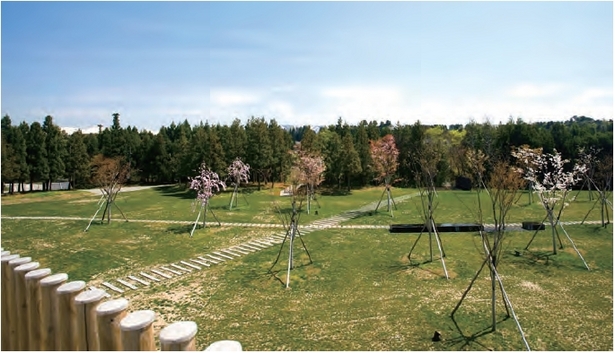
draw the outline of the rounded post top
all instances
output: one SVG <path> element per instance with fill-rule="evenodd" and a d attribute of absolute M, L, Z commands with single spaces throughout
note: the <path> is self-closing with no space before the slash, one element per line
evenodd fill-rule
<path fill-rule="evenodd" d="M 42 268 L 44 269 L 37 269 L 26 273 L 25 278 L 27 280 L 32 280 L 41 279 L 51 274 L 51 269 L 47 268 Z"/>
<path fill-rule="evenodd" d="M 93 290 L 84 291 L 79 294 L 75 297 L 75 303 L 78 304 L 86 304 L 94 302 L 100 300 L 104 297 L 104 291 L 100 289 L 91 289 Z"/>
<path fill-rule="evenodd" d="M 242 351 L 242 347 L 240 342 L 232 340 L 220 340 L 222 341 L 217 341 L 208 346 L 205 350 L 206 351 Z"/>
<path fill-rule="evenodd" d="M 141 329 L 151 324 L 155 319 L 155 312 L 151 310 L 142 310 L 140 311 L 136 311 L 128 314 L 125 318 L 121 320 L 120 325 L 122 331 L 133 331 Z"/>
<path fill-rule="evenodd" d="M 128 307 L 128 300 L 124 298 L 120 298 L 113 300 L 107 301 L 98 305 L 96 309 L 97 315 L 101 316 L 102 315 L 109 315 L 117 313 L 127 309 Z"/>
<path fill-rule="evenodd" d="M 186 342 L 192 339 L 196 334 L 198 329 L 196 323 L 192 321 L 179 321 L 171 324 L 161 330 L 159 336 L 161 344 L 174 344 Z"/>
<path fill-rule="evenodd" d="M 9 266 L 18 266 L 26 263 L 31 262 L 31 257 L 18 257 L 9 261 Z"/>
<path fill-rule="evenodd" d="M 14 272 L 28 272 L 36 269 L 41 265 L 37 262 L 29 262 L 15 267 Z"/>
<path fill-rule="evenodd" d="M 57 288 L 57 295 L 64 294 L 80 291 L 85 288 L 85 282 L 83 281 L 73 281 L 66 283 Z"/>
<path fill-rule="evenodd" d="M 11 255 L 5 255 L 1 256 L 0 261 L 3 263 L 11 263 L 9 262 L 20 257 L 18 254 L 13 254 Z"/>
<path fill-rule="evenodd" d="M 68 279 L 68 275 L 65 273 L 59 273 L 43 278 L 40 283 L 41 286 L 50 286 L 59 284 L 66 281 Z"/>
<path fill-rule="evenodd" d="M 0 253 L 1 257 L 2 256 L 10 255 L 10 251 L 6 251 L 2 250 Z"/>

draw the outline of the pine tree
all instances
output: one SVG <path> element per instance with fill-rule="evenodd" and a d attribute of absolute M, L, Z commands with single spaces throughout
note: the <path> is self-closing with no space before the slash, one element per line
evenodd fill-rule
<path fill-rule="evenodd" d="M 52 116 L 46 116 L 42 128 L 45 133 L 45 141 L 47 153 L 47 158 L 49 167 L 49 171 L 47 179 L 47 185 L 43 187 L 46 190 L 50 190 L 52 182 L 64 176 L 65 174 L 65 165 L 64 161 L 66 156 L 66 150 L 65 137 L 59 127 L 54 124 Z"/>
<path fill-rule="evenodd" d="M 366 185 L 373 177 L 373 173 L 370 167 L 372 161 L 368 136 L 365 126 L 366 128 L 366 123 L 364 119 L 359 125 L 357 129 L 355 144 L 359 158 L 361 163 L 361 167 L 362 171 L 360 175 L 360 180 L 362 185 Z"/>
<path fill-rule="evenodd" d="M 67 174 L 69 178 L 69 187 L 77 188 L 86 185 L 88 182 L 90 170 L 89 164 L 90 158 L 87 152 L 87 147 L 84 141 L 84 136 L 81 130 L 76 130 L 69 138 L 68 150 L 69 152 L 67 160 Z"/>
<path fill-rule="evenodd" d="M 361 165 L 361 161 L 357 152 L 354 145 L 350 131 L 347 131 L 342 139 L 342 171 L 346 178 L 348 191 L 350 190 L 351 179 L 362 171 Z"/>
<path fill-rule="evenodd" d="M 269 174 L 269 169 L 272 164 L 273 152 L 268 131 L 268 127 L 264 119 L 251 117 L 248 121 L 246 125 L 247 144 L 246 163 L 250 165 L 256 177 L 259 192 L 261 188 L 261 183 Z"/>
<path fill-rule="evenodd" d="M 42 128 L 41 124 L 38 122 L 33 122 L 30 126 L 30 131 L 27 138 L 27 154 L 28 152 L 27 160 L 29 167 L 30 174 L 29 178 L 30 184 L 30 190 L 33 190 L 33 183 L 36 182 L 48 180 L 49 174 L 49 166 L 47 158 L 46 135 Z"/>

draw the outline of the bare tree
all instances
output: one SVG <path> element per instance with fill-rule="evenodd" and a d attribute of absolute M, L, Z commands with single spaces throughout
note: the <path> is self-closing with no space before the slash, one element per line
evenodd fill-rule
<path fill-rule="evenodd" d="M 495 162 L 492 174 L 487 181 L 485 173 L 485 165 L 489 162 L 489 158 L 482 151 L 467 150 L 466 155 L 470 166 L 472 166 L 475 183 L 480 186 L 476 190 L 478 205 L 478 215 L 480 224 L 483 225 L 486 217 L 492 218 L 495 228 L 490 232 L 480 231 L 484 260 L 451 314 L 452 318 L 472 288 L 475 282 L 487 264 L 489 269 L 491 282 L 491 330 L 496 332 L 496 319 L 497 297 L 498 288 L 502 295 L 507 317 L 512 316 L 521 335 L 522 339 L 528 350 L 530 349 L 522 329 L 516 316 L 511 302 L 506 292 L 497 268 L 501 259 L 501 255 L 508 217 L 508 213 L 511 208 L 518 200 L 520 196 L 519 190 L 526 186 L 519 169 L 511 166 L 507 162 L 499 161 Z M 479 190 L 481 186 L 489 198 L 488 209 L 483 209 Z"/>
<path fill-rule="evenodd" d="M 114 202 L 123 185 L 128 180 L 130 173 L 130 164 L 120 157 L 112 158 L 104 157 L 101 153 L 95 156 L 90 164 L 92 169 L 92 182 L 100 188 L 102 196 L 99 202 L 99 207 L 84 231 L 88 230 L 92 222 L 102 207 L 104 206 L 104 210 L 102 216 L 101 221 L 102 223 L 106 217 L 109 224 L 111 220 L 111 209 L 113 204 L 118 209 L 124 219 L 128 221 L 118 205 Z"/>

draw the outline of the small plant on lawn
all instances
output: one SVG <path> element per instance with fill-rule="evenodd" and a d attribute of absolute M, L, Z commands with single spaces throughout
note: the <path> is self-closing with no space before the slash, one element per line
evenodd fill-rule
<path fill-rule="evenodd" d="M 380 182 L 384 181 L 385 189 L 376 207 L 376 212 L 377 212 L 385 192 L 387 196 L 387 212 L 390 212 L 392 218 L 393 216 L 393 211 L 391 206 L 391 202 L 396 207 L 390 191 L 391 183 L 391 179 L 397 170 L 399 163 L 398 161 L 399 151 L 396 146 L 393 135 L 389 134 L 376 141 L 370 141 L 370 148 L 372 163 L 372 167 L 376 174 L 375 179 Z"/>
<path fill-rule="evenodd" d="M 231 210 L 233 206 L 233 202 L 236 208 L 237 204 L 237 199 L 238 189 L 241 183 L 247 183 L 249 180 L 250 170 L 250 166 L 242 162 L 240 158 L 236 158 L 227 169 L 228 177 L 231 181 L 231 183 L 234 187 L 233 193 L 232 193 L 229 205 L 229 210 Z"/>
<path fill-rule="evenodd" d="M 215 193 L 226 188 L 226 184 L 219 178 L 218 174 L 212 171 L 204 163 L 200 166 L 199 175 L 191 179 L 190 189 L 197 191 L 197 198 L 192 202 L 193 213 L 198 206 L 199 212 L 193 228 L 190 234 L 192 236 L 200 218 L 201 213 L 203 213 L 203 227 L 206 227 L 206 216 L 208 209 L 219 224 L 221 224 L 211 209 L 208 208 L 210 198 L 214 196 Z"/>

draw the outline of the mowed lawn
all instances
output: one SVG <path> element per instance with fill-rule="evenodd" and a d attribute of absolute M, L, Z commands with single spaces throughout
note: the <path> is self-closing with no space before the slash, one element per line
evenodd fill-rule
<path fill-rule="evenodd" d="M 291 289 L 284 289 L 288 251 L 285 247 L 272 275 L 267 271 L 277 256 L 280 247 L 274 247 L 143 289 L 124 292 L 132 310 L 151 309 L 159 313 L 156 330 L 173 321 L 192 320 L 198 322 L 197 348 L 203 349 L 213 341 L 225 339 L 239 340 L 246 350 L 522 350 L 524 346 L 513 320 L 507 317 L 498 291 L 498 328 L 496 332 L 484 332 L 490 324 L 490 284 L 488 271 L 483 272 L 453 320 L 450 314 L 482 262 L 479 237 L 472 233 L 444 233 L 441 238 L 446 251 L 445 263 L 451 279 L 445 279 L 435 244 L 434 261 L 430 263 L 428 236 L 421 237 L 410 264 L 406 256 L 418 234 L 389 234 L 386 230 L 328 229 L 308 234 L 303 238 L 313 260 L 311 265 L 299 242 L 295 243 L 295 268 L 291 273 Z M 565 227 L 591 268 L 588 272 L 564 237 L 564 249 L 552 256 L 550 230 L 539 232 L 529 251 L 523 249 L 533 234 L 529 232 L 507 232 L 499 271 L 531 348 L 535 350 L 613 350 L 613 258 L 612 225 L 604 229 L 594 225 L 573 225 Z M 79 279 L 92 282 L 124 276 L 152 266 L 181 260 L 272 233 L 276 230 L 233 227 L 200 229 L 189 239 L 189 225 L 154 223 L 121 222 L 116 217 L 110 225 L 95 225 L 86 233 L 82 232 L 88 221 L 43 221 L 2 219 L 2 247 L 30 257 L 56 272 L 67 272 L 73 280 Z M 96 211 L 97 196 L 80 192 L 23 195 L 2 198 L 2 215 L 74 216 L 89 217 Z M 162 219 L 193 220 L 188 192 L 175 188 L 163 188 L 126 193 L 118 198 L 118 203 L 129 219 Z M 288 207 L 288 199 L 279 198 L 279 190 L 268 189 L 247 195 L 249 205 L 244 204 L 232 212 L 224 209 L 230 195 L 215 198 L 214 212 L 222 222 L 279 222 L 273 202 L 278 201 L 281 208 Z M 320 196 L 319 215 L 301 215 L 305 223 L 378 201 L 382 189 L 372 188 L 337 196 Z M 452 192 L 440 192 L 437 222 L 474 221 L 462 202 Z M 421 219 L 409 219 L 417 211 L 412 199 L 399 204 L 393 219 L 382 212 L 348 221 L 361 224 L 416 223 Z M 511 218 L 541 220 L 540 208 L 521 215 L 520 210 L 537 205 L 524 206 L 522 197 L 518 209 L 511 210 Z M 580 220 L 591 206 L 578 203 L 570 205 L 570 220 Z M 394 197 L 416 192 L 409 189 L 394 189 Z M 442 334 L 442 342 L 431 342 L 435 330 Z M 86 210 L 73 209 L 74 205 L 87 205 Z M 270 210 L 259 210 L 258 206 L 270 205 Z"/>

